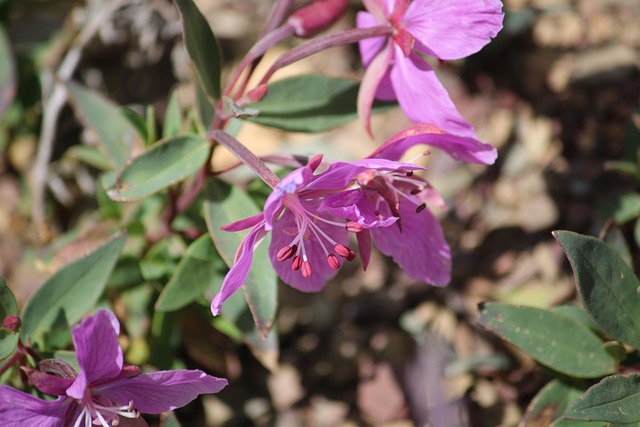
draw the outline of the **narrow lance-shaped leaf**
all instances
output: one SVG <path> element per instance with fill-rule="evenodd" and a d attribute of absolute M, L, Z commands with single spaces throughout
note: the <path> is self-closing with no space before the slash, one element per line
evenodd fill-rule
<path fill-rule="evenodd" d="M 107 193 L 113 200 L 122 201 L 128 201 L 147 197 L 184 179 L 193 174 L 205 164 L 209 155 L 209 145 L 208 141 L 200 137 L 192 135 L 185 135 L 172 138 L 162 143 L 154 145 L 142 154 L 134 159 L 124 168 L 116 181 L 116 188 L 109 189 Z"/>
<path fill-rule="evenodd" d="M 60 269 L 40 287 L 27 303 L 23 311 L 22 319 L 23 323 L 20 335 L 25 340 L 29 338 L 36 340 L 63 316 L 68 325 L 72 325 L 79 321 L 96 302 L 102 293 L 126 239 L 126 235 L 122 234 L 112 239 L 89 254 L 76 260 Z"/>
<path fill-rule="evenodd" d="M 290 131 L 303 132 L 320 132 L 328 130 L 357 119 L 357 105 L 358 83 L 352 80 L 319 75 L 302 75 L 279 80 L 269 85 L 267 95 L 260 101 L 247 106 L 259 111 L 258 115 L 247 120 L 267 126 Z M 372 114 L 388 110 L 392 108 L 397 104 L 377 102 L 373 105 Z"/>
<path fill-rule="evenodd" d="M 111 162 L 114 169 L 119 169 L 124 165 L 129 157 L 132 147 L 140 138 L 137 131 L 118 107 L 98 93 L 71 82 L 67 82 L 66 87 L 76 113 L 85 126 L 95 132 L 101 147 Z"/>
<path fill-rule="evenodd" d="M 178 135 L 180 132 L 182 124 L 182 114 L 180 107 L 177 89 L 174 89 L 169 98 L 165 112 L 162 134 L 162 138 L 169 138 Z"/>
<path fill-rule="evenodd" d="M 200 297 L 208 289 L 219 288 L 222 281 L 221 264 L 224 265 L 217 252 L 209 235 L 203 235 L 190 245 L 186 253 L 178 265 L 172 277 L 162 291 L 156 304 L 156 309 L 160 311 L 173 311 L 183 307 Z"/>
<path fill-rule="evenodd" d="M 2 321 L 8 316 L 12 315 L 17 316 L 18 314 L 18 308 L 15 297 L 11 290 L 3 279 L 0 277 L 0 321 Z M 15 350 L 18 340 L 19 335 L 17 333 L 9 331 L 3 328 L 0 328 L 0 360 L 1 360 L 9 356 Z"/>
<path fill-rule="evenodd" d="M 614 375 L 607 377 L 587 390 L 564 414 L 564 418 L 573 420 L 596 421 L 625 424 L 640 422 L 640 374 Z"/>
<path fill-rule="evenodd" d="M 636 348 L 640 348 L 640 296 L 638 292 L 640 282 L 632 270 L 620 257 L 616 251 L 600 240 L 568 231 L 555 231 L 553 234 L 564 250 L 570 262 L 574 272 L 580 297 L 587 312 L 592 319 L 603 331 L 616 340 L 632 345 Z"/>
<path fill-rule="evenodd" d="M 541 363 L 559 372 L 579 378 L 593 378 L 615 372 L 615 360 L 603 349 L 602 342 L 598 336 L 582 323 L 571 318 L 546 310 L 536 308 L 503 304 L 484 303 L 479 306 L 479 323 L 499 336 L 522 349 Z"/>
<path fill-rule="evenodd" d="M 184 44 L 189 55 L 195 66 L 199 79 L 206 94 L 213 100 L 219 99 L 221 94 L 220 80 L 221 70 L 221 57 L 218 45 L 213 32 L 202 14 L 192 0 L 174 0 L 180 14 L 182 24 Z"/>
<path fill-rule="evenodd" d="M 258 214 L 259 210 L 248 195 L 237 187 L 232 187 L 221 181 L 210 180 L 206 185 L 205 217 L 211 236 L 223 259 L 229 266 L 233 265 L 236 252 L 243 237 L 243 233 L 234 233 L 221 230 L 220 227 L 243 218 Z M 258 247 L 254 253 L 252 266 L 244 286 L 246 297 L 257 327 L 265 336 L 272 325 L 276 310 L 277 296 L 277 283 L 275 273 L 271 265 L 267 250 L 269 242 L 268 236 Z"/>

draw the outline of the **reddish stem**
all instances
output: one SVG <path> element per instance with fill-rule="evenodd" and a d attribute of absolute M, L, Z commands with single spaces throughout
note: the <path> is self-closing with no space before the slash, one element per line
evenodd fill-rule
<path fill-rule="evenodd" d="M 277 70 L 319 52 L 330 48 L 353 43 L 369 38 L 384 36 L 390 36 L 393 30 L 390 25 L 352 29 L 314 39 L 300 45 L 286 52 L 279 57 L 265 74 L 258 85 L 265 84 Z"/>
<path fill-rule="evenodd" d="M 280 180 L 266 165 L 263 161 L 258 158 L 254 153 L 247 149 L 244 145 L 227 133 L 221 130 L 214 130 L 210 135 L 217 141 L 232 152 L 236 158 L 240 160 L 251 169 L 268 185 L 273 188 L 277 186 Z"/>

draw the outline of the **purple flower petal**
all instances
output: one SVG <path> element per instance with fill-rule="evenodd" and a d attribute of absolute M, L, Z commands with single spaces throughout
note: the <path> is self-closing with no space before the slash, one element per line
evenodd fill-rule
<path fill-rule="evenodd" d="M 445 60 L 459 59 L 470 55 L 478 51 L 495 37 L 502 27 L 503 15 L 502 10 L 502 2 L 498 0 L 448 0 L 444 1 L 412 1 L 404 17 L 404 23 L 408 31 L 412 33 L 418 42 L 415 46 L 419 52 Z"/>
<path fill-rule="evenodd" d="M 395 226 L 371 229 L 374 242 L 383 254 L 393 257 L 394 261 L 412 278 L 437 286 L 447 285 L 451 279 L 451 258 L 450 249 L 446 241 L 441 227 L 438 221 L 427 208 L 417 213 L 415 205 L 405 201 L 400 204 L 400 212 L 402 228 Z M 381 203 L 380 210 L 385 214 L 390 215 L 388 207 Z"/>
<path fill-rule="evenodd" d="M 473 138 L 477 138 L 471 125 L 464 120 L 460 115 L 445 89 L 438 79 L 434 71 L 428 63 L 413 52 L 407 59 L 403 57 L 399 48 L 395 47 L 395 55 L 396 61 L 391 72 L 391 78 L 398 101 L 403 112 L 415 123 L 430 123 L 452 134 Z"/>
<path fill-rule="evenodd" d="M 367 68 L 371 62 L 378 53 L 384 48 L 387 43 L 388 37 L 374 37 L 359 41 L 359 47 L 362 59 L 362 63 Z M 356 22 L 357 28 L 367 28 L 377 26 L 383 24 L 383 22 L 378 22 L 373 15 L 367 12 L 358 12 L 356 16 Z"/>
<path fill-rule="evenodd" d="M 118 342 L 119 324 L 114 314 L 108 311 L 100 310 L 93 316 L 85 318 L 72 332 L 76 355 L 81 371 L 78 377 L 67 391 L 68 395 L 77 399 L 82 397 L 87 386 L 100 381 L 110 379 L 119 375 L 123 366 L 123 357 L 122 350 Z"/>
<path fill-rule="evenodd" d="M 219 314 L 223 303 L 243 285 L 249 272 L 252 262 L 255 245 L 259 243 L 266 234 L 264 224 L 266 223 L 263 221 L 255 225 L 249 232 L 242 241 L 236 255 L 234 263 L 230 270 L 225 277 L 220 290 L 211 302 L 211 311 L 215 317 Z"/>
<path fill-rule="evenodd" d="M 73 382 L 72 380 L 49 374 L 36 369 L 25 367 L 24 370 L 28 377 L 29 383 L 45 394 L 60 396 L 66 396 L 66 390 L 71 386 Z"/>
<path fill-rule="evenodd" d="M 365 196 L 364 192 L 358 189 L 354 189 L 327 196 L 324 201 L 323 206 L 326 210 L 339 217 L 347 218 L 362 225 L 363 227 L 368 228 L 386 227 L 391 225 L 397 221 L 397 218 L 392 217 L 384 218 L 380 218 L 375 215 L 374 208 L 361 210 L 362 206 L 369 207 L 369 204 L 361 204 L 362 200 Z"/>
<path fill-rule="evenodd" d="M 406 171 L 419 170 L 424 170 L 424 167 L 413 164 L 393 161 L 377 158 L 369 158 L 351 162 L 337 162 L 332 164 L 324 173 L 314 176 L 311 181 L 305 185 L 304 191 L 337 191 L 350 185 L 355 178 L 361 173 L 371 169 L 383 171 L 406 170 Z"/>
<path fill-rule="evenodd" d="M 115 381 L 95 391 L 101 395 L 107 397 L 120 404 L 126 404 L 132 401 L 136 410 L 144 413 L 155 414 L 173 410 L 189 403 L 201 394 L 217 393 L 225 387 L 228 383 L 226 379 L 210 376 L 199 370 L 176 370 L 174 371 L 162 371 L 146 374 L 130 379 Z"/>
<path fill-rule="evenodd" d="M 0 385 L 0 418 L 3 427 L 22 427 L 27 426 L 50 427 L 64 427 L 63 421 L 67 408 L 73 401 L 66 397 L 58 399 L 54 401 L 44 401 L 8 386 Z"/>
<path fill-rule="evenodd" d="M 381 82 L 386 75 L 393 56 L 393 46 L 390 40 L 385 47 L 380 51 L 370 63 L 367 68 L 360 85 L 357 100 L 357 110 L 359 118 L 363 121 L 366 130 L 371 137 L 372 135 L 370 121 L 371 111 L 374 100 L 377 94 L 378 88 Z"/>
<path fill-rule="evenodd" d="M 276 220 L 280 212 L 284 198 L 289 194 L 294 194 L 301 187 L 312 178 L 313 172 L 309 166 L 305 166 L 297 169 L 291 172 L 281 180 L 281 182 L 276 186 L 268 197 L 264 206 L 265 228 L 268 232 L 272 229 L 272 222 Z"/>
<path fill-rule="evenodd" d="M 299 228 L 293 213 L 287 210 L 274 225 L 269 252 L 273 267 L 281 279 L 289 285 L 303 292 L 316 292 L 322 289 L 326 283 L 337 274 L 336 270 L 332 269 L 327 262 L 327 253 L 323 250 L 323 246 L 330 253 L 334 253 L 332 244 L 322 237 L 320 232 L 307 230 L 302 243 L 298 245 L 301 252 L 303 246 L 312 270 L 311 278 L 304 278 L 299 270 L 293 272 L 291 266 L 294 259 L 290 258 L 281 262 L 277 260 L 276 255 L 281 248 L 289 245 L 298 233 Z M 346 246 L 348 242 L 348 233 L 345 228 L 341 228 L 318 220 L 315 225 L 336 242 Z M 332 216 L 319 214 L 328 219 L 334 221 L 340 220 Z M 322 240 L 318 239 L 319 234 Z"/>
<path fill-rule="evenodd" d="M 223 230 L 230 232 L 234 232 L 241 231 L 253 227 L 265 218 L 262 212 L 255 215 L 226 225 L 220 228 Z"/>
<path fill-rule="evenodd" d="M 497 152 L 495 148 L 489 144 L 483 143 L 473 138 L 458 136 L 446 133 L 433 125 L 425 124 L 416 124 L 396 134 L 389 139 L 373 153 L 369 157 L 379 158 L 383 158 L 391 160 L 398 160 L 412 147 L 419 144 L 424 144 L 439 148 L 446 152 L 454 158 L 468 163 L 485 164 L 493 164 L 497 157 Z"/>

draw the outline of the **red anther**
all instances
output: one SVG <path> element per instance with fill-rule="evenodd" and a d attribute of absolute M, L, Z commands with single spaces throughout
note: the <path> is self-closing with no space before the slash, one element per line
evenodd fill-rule
<path fill-rule="evenodd" d="M 14 315 L 8 315 L 3 321 L 3 328 L 13 333 L 14 333 L 18 332 L 21 326 L 21 320 L 18 316 Z"/>
<path fill-rule="evenodd" d="M 415 195 L 421 192 L 423 190 L 420 188 L 415 188 L 410 191 L 411 196 L 412 195 Z"/>
<path fill-rule="evenodd" d="M 347 222 L 345 227 L 348 232 L 357 233 L 361 232 L 363 230 L 363 226 L 360 224 L 356 222 L 350 221 L 351 222 Z"/>
<path fill-rule="evenodd" d="M 338 255 L 339 255 L 348 261 L 352 261 L 355 257 L 355 252 L 349 248 L 345 246 L 340 244 L 336 244 L 335 246 L 334 244 L 334 249 Z"/>
<path fill-rule="evenodd" d="M 327 257 L 327 262 L 332 269 L 336 270 L 340 268 L 340 263 L 337 257 L 333 254 L 329 254 Z"/>
<path fill-rule="evenodd" d="M 307 279 L 311 277 L 312 275 L 312 270 L 311 265 L 308 261 L 304 261 L 305 262 L 302 262 L 301 268 L 300 270 L 303 277 Z"/>
<path fill-rule="evenodd" d="M 347 10 L 348 0 L 316 0 L 310 4 L 295 11 L 287 22 L 294 28 L 295 35 L 302 38 L 310 38 L 327 29 L 341 18 Z"/>
<path fill-rule="evenodd" d="M 356 257 L 356 255 L 354 251 L 348 248 L 349 252 L 347 256 L 344 258 L 348 261 L 353 261 Z"/>
<path fill-rule="evenodd" d="M 295 245 L 289 246 L 285 246 L 280 249 L 277 253 L 276 255 L 276 259 L 280 262 L 282 262 L 290 258 L 296 253 L 297 249 L 297 245 L 293 244 Z"/>
<path fill-rule="evenodd" d="M 248 101 L 252 103 L 255 102 L 261 101 L 266 95 L 268 91 L 268 87 L 266 84 L 262 84 L 251 90 L 245 95 Z"/>
<path fill-rule="evenodd" d="M 409 177 L 413 176 L 414 172 L 415 171 L 408 171 L 406 174 L 407 177 Z"/>
<path fill-rule="evenodd" d="M 293 261 L 291 267 L 293 271 L 297 271 L 301 268 L 302 264 L 303 264 L 302 259 L 300 256 L 295 256 L 293 259 Z"/>
<path fill-rule="evenodd" d="M 416 212 L 419 213 L 423 211 L 426 207 L 426 205 L 427 204 L 423 203 L 416 208 Z"/>

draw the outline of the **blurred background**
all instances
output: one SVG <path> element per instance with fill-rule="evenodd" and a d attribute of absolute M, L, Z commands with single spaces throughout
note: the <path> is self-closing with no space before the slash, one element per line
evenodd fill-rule
<path fill-rule="evenodd" d="M 518 426 L 529 401 L 550 377 L 529 358 L 475 324 L 477 304 L 487 300 L 546 307 L 575 301 L 575 289 L 571 269 L 550 231 L 564 229 L 604 237 L 637 262 L 640 243 L 640 197 L 621 197 L 638 190 L 640 133 L 640 3 L 636 0 L 504 0 L 504 30 L 483 51 L 465 60 L 439 64 L 439 75 L 463 116 L 474 125 L 481 139 L 498 147 L 500 159 L 490 167 L 466 166 L 434 151 L 427 161 L 427 178 L 443 195 L 450 208 L 439 214 L 454 255 L 452 284 L 445 288 L 433 288 L 408 278 L 389 260 L 374 252 L 368 272 L 351 264 L 319 294 L 302 294 L 282 284 L 277 324 L 281 348 L 255 357 L 248 347 L 229 338 L 197 317 L 182 316 L 180 355 L 185 364 L 228 377 L 231 385 L 221 394 L 201 399 L 177 413 L 184 426 L 413 426 Z M 55 270 L 106 235 L 97 225 L 96 170 L 80 159 L 72 148 L 90 137 L 64 96 L 55 94 L 55 81 L 74 80 L 138 111 L 151 104 L 161 124 L 171 89 L 177 88 L 184 109 L 195 105 L 193 73 L 183 45 L 177 11 L 169 0 L 0 0 L 0 272 L 22 303 Z M 374 117 L 375 141 L 369 138 L 358 121 L 319 136 L 285 133 L 246 123 L 236 137 L 259 154 L 290 152 L 307 155 L 323 151 L 328 157 L 356 160 L 408 124 L 399 109 Z M 273 2 L 266 0 L 196 0 L 197 5 L 209 21 L 223 51 L 223 81 L 254 42 Z M 363 75 L 356 45 L 329 50 L 283 69 L 274 78 L 312 72 L 357 78 Z M 131 311 L 124 301 L 114 307 L 120 318 L 137 317 L 138 336 L 151 326 L 145 315 Z M 329 31 L 351 28 L 362 2 L 351 0 L 348 14 Z M 267 65 L 300 40 L 291 40 L 269 51 L 262 63 Z M 234 163 L 230 155 L 219 154 L 214 166 L 219 169 Z M 625 202 L 631 214 L 612 215 Z M 71 234 L 84 236 L 80 243 L 68 246 Z M 127 358 L 144 361 L 131 346 Z M 240 169 L 234 179 L 251 176 Z"/>

